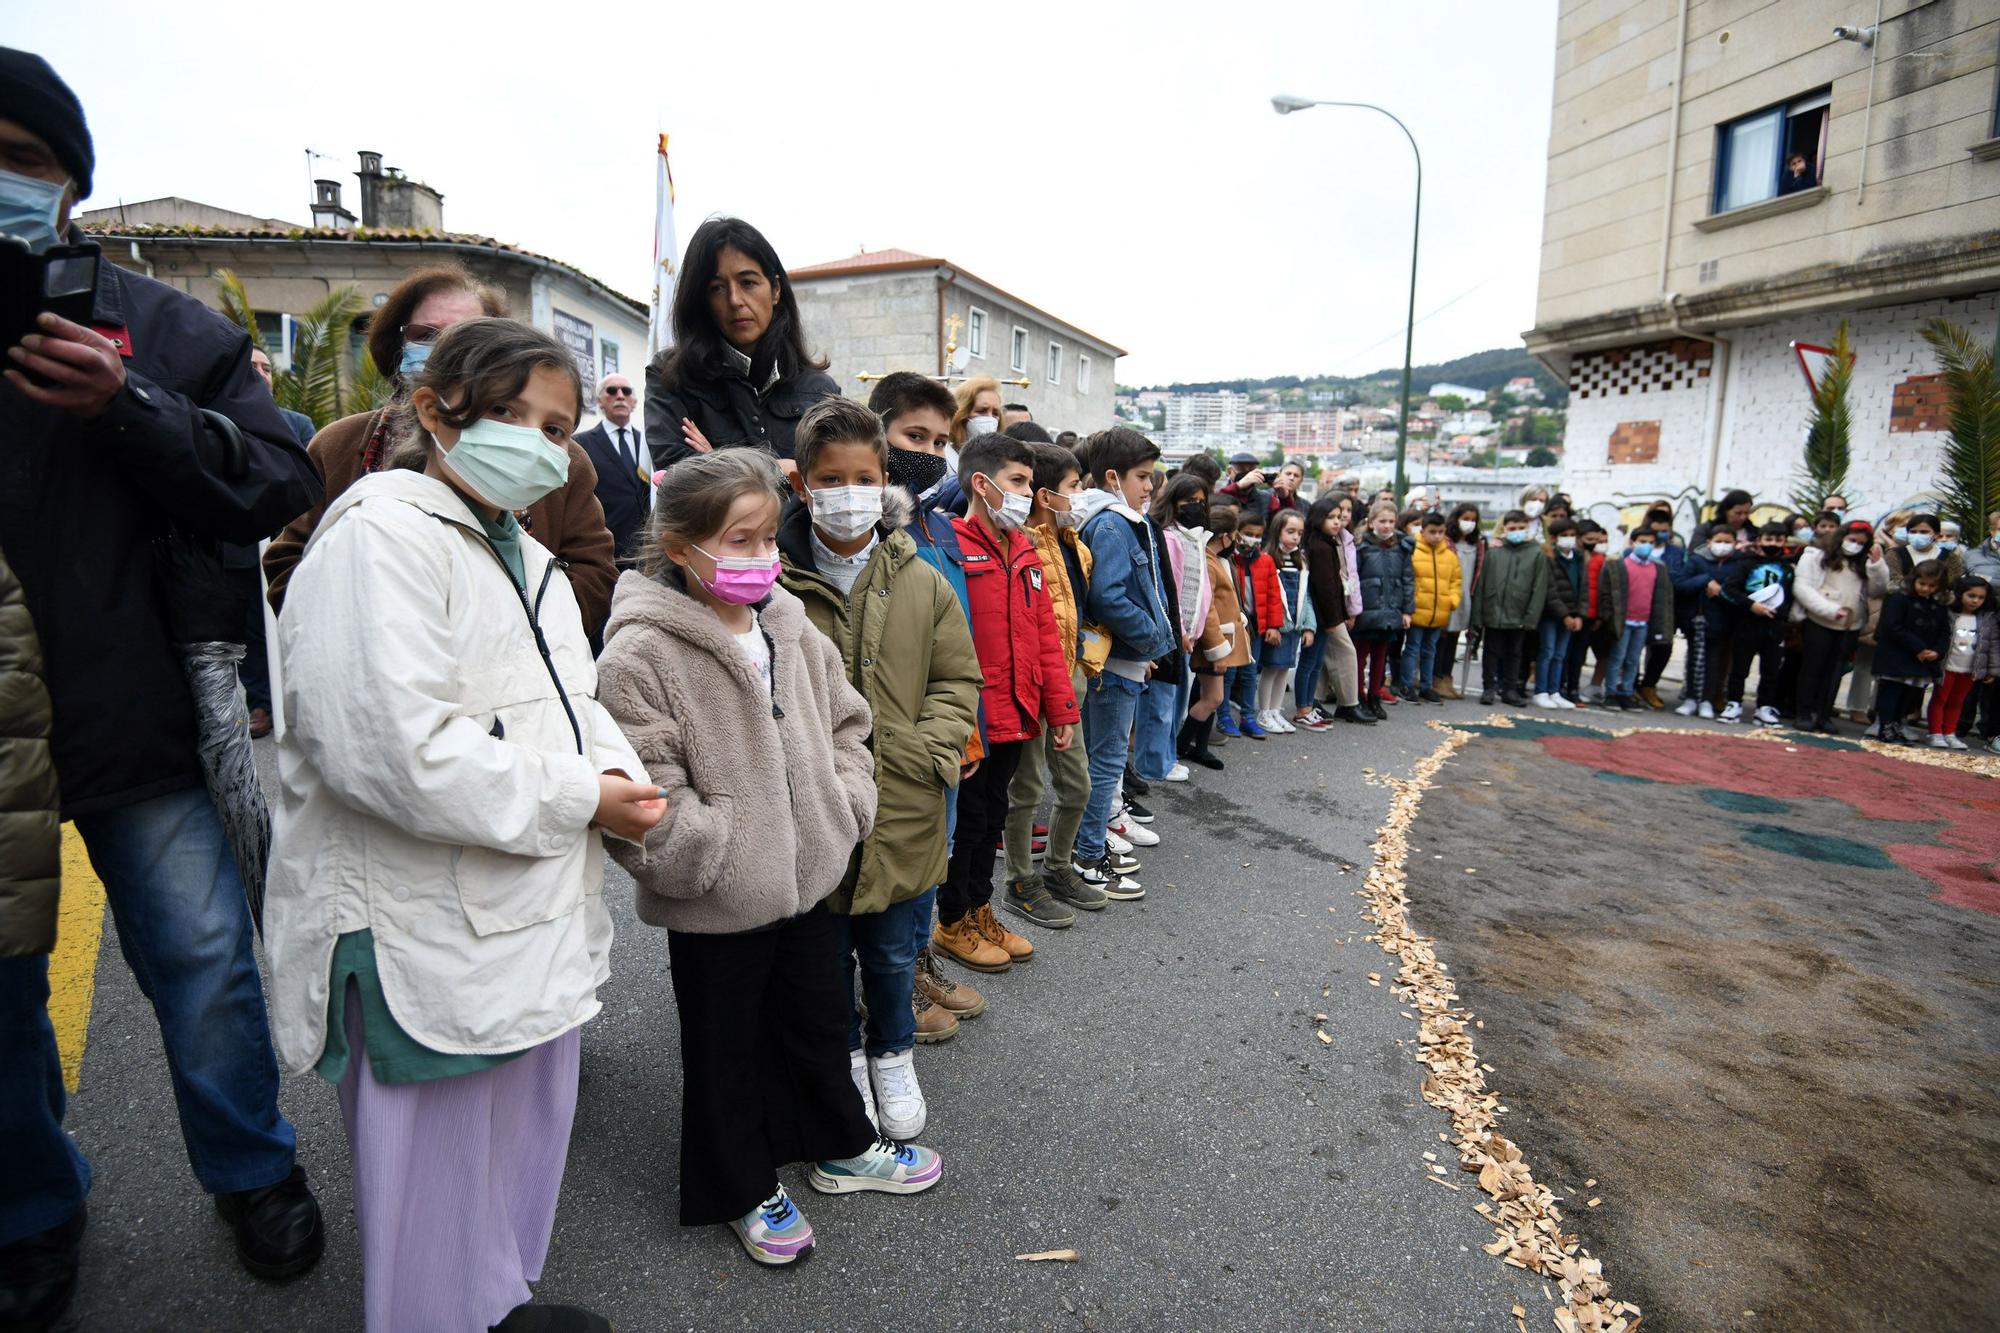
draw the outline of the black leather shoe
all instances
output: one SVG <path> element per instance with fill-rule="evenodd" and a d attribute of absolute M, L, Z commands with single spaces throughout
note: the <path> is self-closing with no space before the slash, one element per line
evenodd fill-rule
<path fill-rule="evenodd" d="M 0 1329 L 8 1333 L 39 1333 L 53 1326 L 72 1300 L 76 1282 L 80 1244 L 86 1225 L 86 1210 L 80 1205 L 74 1216 L 59 1225 L 0 1249 Z"/>
<path fill-rule="evenodd" d="M 574 1306 L 525 1304 L 514 1309 L 500 1324 L 493 1326 L 492 1333 L 611 1333 L 612 1325 L 603 1317 L 583 1308 Z"/>
<path fill-rule="evenodd" d="M 308 1185 L 305 1168 L 295 1165 L 287 1179 L 266 1188 L 214 1196 L 217 1210 L 234 1230 L 239 1257 L 245 1269 L 255 1276 L 274 1281 L 290 1280 L 308 1271 L 319 1261 L 325 1244 L 320 1208 Z"/>

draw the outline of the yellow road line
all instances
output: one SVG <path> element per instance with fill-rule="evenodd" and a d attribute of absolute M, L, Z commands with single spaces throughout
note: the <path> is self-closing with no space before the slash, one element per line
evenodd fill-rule
<path fill-rule="evenodd" d="M 77 1091 L 89 1023 L 105 907 L 104 887 L 93 871 L 81 837 L 70 824 L 63 825 L 62 884 L 57 940 L 50 962 L 50 998 L 48 1009 L 60 1052 L 66 1089 L 71 1095 Z"/>

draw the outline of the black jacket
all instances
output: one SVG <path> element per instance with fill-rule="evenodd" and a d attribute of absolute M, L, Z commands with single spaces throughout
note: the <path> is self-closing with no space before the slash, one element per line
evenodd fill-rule
<path fill-rule="evenodd" d="M 615 435 L 607 422 L 601 423 L 574 436 L 575 442 L 585 450 L 596 472 L 595 494 L 601 506 L 619 558 L 629 557 L 636 551 L 651 510 L 651 481 L 619 453 Z M 627 427 L 629 439 L 636 454 L 640 432 L 636 424 Z"/>
<path fill-rule="evenodd" d="M 1897 591 L 1887 596 L 1876 637 L 1872 671 L 1876 678 L 1909 679 L 1938 679 L 1942 676 L 1943 662 L 1951 644 L 1953 614 L 1942 602 Z M 1917 654 L 1926 649 L 1937 652 L 1937 658 L 1927 662 L 1918 661 Z"/>
<path fill-rule="evenodd" d="M 248 335 L 192 298 L 162 283 L 120 269 L 102 262 L 91 324 L 119 344 L 125 359 L 126 385 L 102 415 L 88 421 L 34 402 L 0 380 L 0 547 L 19 578 L 41 637 L 53 710 L 53 750 L 65 818 L 120 807 L 201 784 L 192 697 L 168 631 L 155 576 L 154 540 L 172 523 L 185 532 L 210 541 L 253 542 L 273 534 L 321 497 L 319 474 L 250 365 Z M 202 408 L 225 416 L 241 433 L 239 449 Z"/>
<path fill-rule="evenodd" d="M 780 459 L 793 458 L 797 421 L 814 401 L 839 394 L 838 384 L 825 371 L 809 370 L 758 393 L 746 377 L 732 369 L 717 379 L 695 381 L 677 372 L 671 384 L 660 358 L 647 366 L 644 420 L 655 468 L 666 468 L 694 454 L 685 442 L 682 418 L 690 418 L 713 447 L 766 446 Z"/>

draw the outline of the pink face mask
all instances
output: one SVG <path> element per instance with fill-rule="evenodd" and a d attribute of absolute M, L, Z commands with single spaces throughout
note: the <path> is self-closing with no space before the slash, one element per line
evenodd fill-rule
<path fill-rule="evenodd" d="M 717 557 L 696 545 L 696 550 L 708 555 L 715 565 L 715 573 L 713 581 L 693 575 L 703 588 L 720 601 L 738 605 L 751 605 L 763 600 L 769 593 L 780 572 L 781 562 L 776 554 L 767 559 L 752 557 Z"/>

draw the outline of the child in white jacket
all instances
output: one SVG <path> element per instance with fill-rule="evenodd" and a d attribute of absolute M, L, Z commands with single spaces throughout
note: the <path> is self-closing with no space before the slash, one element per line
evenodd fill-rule
<path fill-rule="evenodd" d="M 1819 538 L 1801 554 L 1793 578 L 1793 595 L 1805 618 L 1801 626 L 1801 665 L 1796 692 L 1795 708 L 1799 729 L 1833 734 L 1832 715 L 1842 671 L 1868 621 L 1869 600 L 1885 596 L 1889 582 L 1887 564 L 1873 542 L 1874 530 L 1865 521 L 1855 521 Z"/>
<path fill-rule="evenodd" d="M 283 788 L 265 908 L 276 1043 L 286 1067 L 336 1081 L 352 1154 L 367 1326 L 372 1330 L 540 1328 L 561 1309 L 563 1328 L 609 1329 L 589 1311 L 526 1304 L 549 1245 L 576 1100 L 580 1026 L 598 1012 L 612 928 L 601 899 L 602 830 L 635 840 L 663 816 L 665 800 L 616 725 L 594 700 L 595 673 L 577 602 L 553 558 L 513 517 L 566 479 L 582 399 L 570 355 L 548 336 L 515 321 L 481 318 L 446 331 L 395 417 L 391 467 L 358 481 L 328 509 L 293 576 L 279 628 L 288 727 L 278 747 Z"/>

